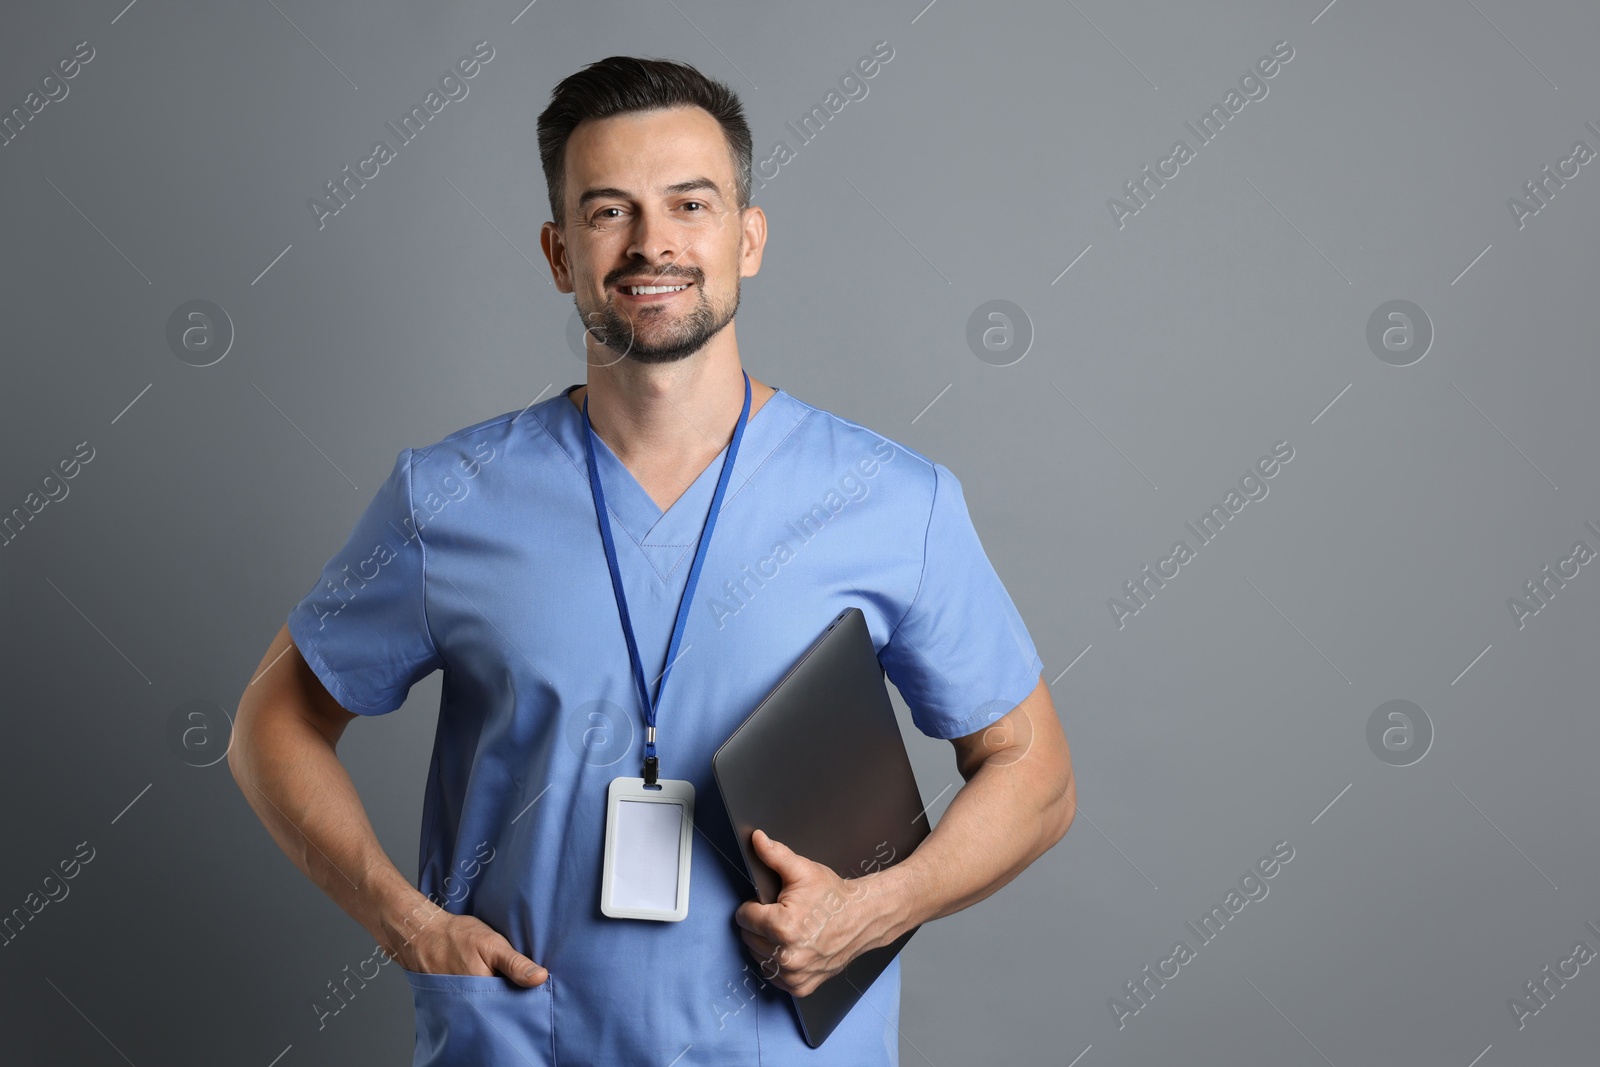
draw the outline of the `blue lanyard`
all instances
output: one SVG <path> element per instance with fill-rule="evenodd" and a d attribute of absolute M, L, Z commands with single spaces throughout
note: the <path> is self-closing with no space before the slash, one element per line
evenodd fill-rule
<path fill-rule="evenodd" d="M 620 619 L 646 720 L 644 780 L 647 785 L 656 784 L 659 767 L 655 746 L 655 729 L 660 698 L 675 658 L 704 560 L 749 415 L 751 390 L 748 374 L 742 371 L 744 382 L 744 403 L 724 459 L 715 491 L 677 612 L 667 652 L 666 663 L 653 700 L 646 683 L 628 608 L 595 457 L 594 436 L 588 413 L 587 392 L 582 407 L 586 433 L 585 440 L 589 479 Z"/>

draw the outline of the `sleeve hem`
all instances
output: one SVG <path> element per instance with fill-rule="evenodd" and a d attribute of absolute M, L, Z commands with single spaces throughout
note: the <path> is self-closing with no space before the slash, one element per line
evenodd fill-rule
<path fill-rule="evenodd" d="M 914 711 L 912 716 L 914 724 L 926 735 L 943 740 L 950 740 L 972 734 L 1000 717 L 988 713 L 977 712 L 959 719 L 950 719 L 938 714 L 922 715 Z M 1040 682 L 1043 669 L 1042 659 L 1035 653 L 1031 662 L 1030 672 L 1025 681 L 1019 681 L 1014 692 L 1021 694 L 999 698 L 1009 705 L 1008 710 L 1013 710 L 1034 691 Z"/>
<path fill-rule="evenodd" d="M 425 634 L 436 661 L 442 665 L 444 661 L 433 635 L 427 609 L 428 582 L 427 573 L 427 553 L 425 540 L 422 536 L 420 527 L 414 527 L 421 554 L 421 583 L 420 600 Z M 407 520 L 415 524 L 416 516 L 412 491 L 414 450 L 409 448 L 405 450 L 406 470 L 406 494 Z"/>
<path fill-rule="evenodd" d="M 371 716 L 389 713 L 397 709 L 404 701 L 403 697 L 397 701 L 387 698 L 374 705 L 364 705 L 354 700 L 338 674 L 327 662 L 313 640 L 299 632 L 300 628 L 298 613 L 291 613 L 286 623 L 295 646 L 324 687 L 340 706 L 353 714 Z"/>
<path fill-rule="evenodd" d="M 900 629 L 915 607 L 926 581 L 928 546 L 937 500 L 939 484 L 938 464 L 929 464 L 933 472 L 933 492 L 931 497 L 927 523 L 925 527 L 921 563 L 917 588 L 900 619 L 895 624 L 886 642 L 886 646 L 894 641 Z"/>

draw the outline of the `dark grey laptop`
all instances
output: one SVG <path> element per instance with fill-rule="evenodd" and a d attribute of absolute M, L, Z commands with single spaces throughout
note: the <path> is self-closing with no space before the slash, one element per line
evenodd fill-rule
<path fill-rule="evenodd" d="M 853 606 L 836 617 L 778 684 L 713 756 L 713 771 L 759 901 L 773 904 L 781 887 L 779 877 L 755 856 L 751 838 L 756 828 L 849 880 L 906 858 L 931 831 L 863 613 Z M 819 1047 L 916 931 L 911 930 L 892 943 L 865 953 L 806 997 L 792 997 L 807 1045 Z"/>

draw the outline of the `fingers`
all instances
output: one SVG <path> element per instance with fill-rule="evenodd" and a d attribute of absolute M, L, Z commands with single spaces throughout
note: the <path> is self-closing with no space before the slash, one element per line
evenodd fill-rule
<path fill-rule="evenodd" d="M 735 919 L 741 938 L 758 960 L 765 961 L 775 958 L 777 962 L 763 964 L 763 977 L 770 979 L 777 971 L 778 967 L 786 961 L 791 950 L 779 930 L 777 921 L 782 915 L 782 905 L 763 905 L 754 901 L 747 901 L 735 910 Z"/>
<path fill-rule="evenodd" d="M 757 963 L 760 977 L 785 992 L 801 997 L 809 995 L 820 985 L 821 979 L 815 974 L 806 954 L 794 952 L 788 945 L 776 944 L 760 936 L 741 931 L 741 937 Z"/>
<path fill-rule="evenodd" d="M 781 951 L 779 943 L 760 933 L 747 930 L 740 930 L 740 937 L 743 942 L 757 958 L 762 960 L 774 957 L 781 957 Z"/>
<path fill-rule="evenodd" d="M 736 924 L 743 929 L 759 934 L 766 935 L 771 931 L 771 924 L 767 919 L 765 914 L 768 909 L 777 909 L 779 905 L 764 905 L 756 901 L 746 901 L 737 908 L 734 915 Z"/>
<path fill-rule="evenodd" d="M 763 976 L 770 979 L 780 965 L 786 963 L 792 950 L 789 946 L 796 938 L 785 937 L 781 928 L 784 908 L 782 904 L 764 905 L 754 901 L 746 901 L 735 910 L 734 918 L 742 940 L 760 961 L 776 958 L 777 962 L 764 969 Z"/>
<path fill-rule="evenodd" d="M 789 951 L 786 947 L 747 933 L 741 933 L 745 944 L 757 964 L 761 978 L 776 985 L 785 991 L 791 991 L 784 970 L 784 966 L 788 959 Z"/>
<path fill-rule="evenodd" d="M 531 959 L 515 951 L 507 942 L 495 965 L 498 971 L 524 986 L 538 986 L 548 979 L 548 971 Z"/>

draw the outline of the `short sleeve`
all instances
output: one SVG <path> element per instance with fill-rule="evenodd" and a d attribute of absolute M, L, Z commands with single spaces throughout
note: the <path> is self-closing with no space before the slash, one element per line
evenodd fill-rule
<path fill-rule="evenodd" d="M 947 739 L 973 733 L 1010 711 L 1036 688 L 1043 665 L 1020 614 L 984 551 L 970 517 L 959 481 L 948 468 L 936 463 L 934 494 L 926 533 L 922 576 L 910 606 L 878 657 L 886 673 L 906 701 L 916 726 L 927 735 Z"/>
<path fill-rule="evenodd" d="M 411 685 L 443 665 L 428 628 L 425 612 L 425 550 L 411 507 L 411 449 L 399 453 L 394 468 L 361 515 L 343 547 L 324 565 L 318 582 L 291 611 L 286 624 L 298 649 L 336 702 L 353 713 L 368 715 L 388 713 L 403 704 Z"/>

